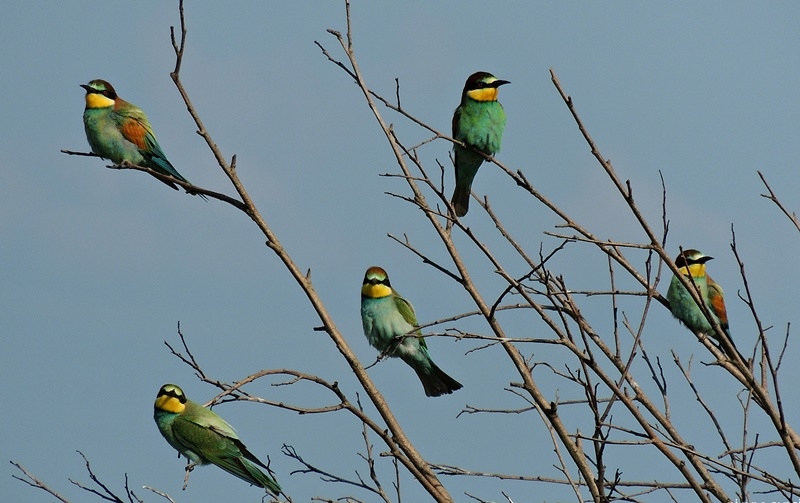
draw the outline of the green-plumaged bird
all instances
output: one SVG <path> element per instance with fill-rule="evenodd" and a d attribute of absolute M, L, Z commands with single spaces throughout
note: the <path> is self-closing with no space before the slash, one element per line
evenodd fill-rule
<path fill-rule="evenodd" d="M 491 157 L 500 150 L 502 137 L 506 123 L 506 115 L 502 106 L 497 100 L 499 87 L 510 82 L 505 80 L 500 80 L 488 72 L 476 72 L 467 79 L 462 92 L 460 105 L 455 109 L 452 121 L 453 138 Z M 457 216 L 463 217 L 468 211 L 472 183 L 485 157 L 470 149 L 455 145 L 455 187 L 451 202 Z"/>
<path fill-rule="evenodd" d="M 83 119 L 85 132 L 93 153 L 110 160 L 116 164 L 120 164 L 124 161 L 151 169 L 162 174 L 169 175 L 181 181 L 188 182 L 173 166 L 167 159 L 155 136 L 151 125 L 141 109 L 119 97 L 111 84 L 104 80 L 96 79 L 80 86 L 86 90 Z M 170 181 L 159 180 L 176 190 L 177 186 Z"/>
<path fill-rule="evenodd" d="M 700 295 L 713 319 L 721 327 L 734 349 L 736 348 L 730 333 L 723 289 L 706 273 L 706 262 L 714 258 L 693 249 L 682 250 L 675 260 L 675 264 L 681 273 L 697 285 Z M 669 302 L 672 315 L 683 323 L 692 331 L 701 332 L 718 340 L 717 334 L 713 329 L 709 320 L 676 275 L 672 277 L 666 298 Z M 738 353 L 744 362 L 748 361 L 744 356 Z"/>
<path fill-rule="evenodd" d="M 432 361 L 424 338 L 414 336 L 420 334 L 419 330 L 415 330 L 418 325 L 412 305 L 393 290 L 386 272 L 381 267 L 370 267 L 366 272 L 361 291 L 361 315 L 364 332 L 370 344 L 381 352 L 386 352 L 389 356 L 398 357 L 413 368 L 422 383 L 427 396 L 439 396 L 460 389 L 462 385 L 444 372 Z"/>
<path fill-rule="evenodd" d="M 281 488 L 273 478 L 258 467 L 269 469 L 244 446 L 231 426 L 213 411 L 187 399 L 181 388 L 173 384 L 165 384 L 160 389 L 154 404 L 154 419 L 162 435 L 172 447 L 195 464 L 213 464 L 251 484 L 262 487 L 275 496 L 279 495 Z"/>

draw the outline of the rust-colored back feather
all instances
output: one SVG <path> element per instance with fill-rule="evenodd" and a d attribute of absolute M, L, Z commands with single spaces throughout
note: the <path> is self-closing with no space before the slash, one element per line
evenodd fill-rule
<path fill-rule="evenodd" d="M 724 301 L 724 294 L 720 286 L 712 280 L 710 276 L 706 275 L 707 279 L 709 304 L 710 302 L 712 309 L 720 321 L 720 325 L 727 329 L 728 326 L 728 320 L 727 313 Z"/>
<path fill-rule="evenodd" d="M 128 119 L 120 126 L 120 131 L 125 138 L 136 145 L 140 149 L 146 150 L 147 147 L 145 139 L 147 132 L 145 128 L 136 120 Z"/>

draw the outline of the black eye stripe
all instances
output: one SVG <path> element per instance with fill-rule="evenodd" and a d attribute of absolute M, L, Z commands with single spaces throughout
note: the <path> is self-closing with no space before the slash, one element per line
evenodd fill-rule
<path fill-rule="evenodd" d="M 711 259 L 710 257 L 702 256 L 698 258 L 690 258 L 683 255 L 679 255 L 675 261 L 675 265 L 680 268 L 681 267 L 686 267 L 699 264 L 704 264 Z"/>
<path fill-rule="evenodd" d="M 388 286 L 390 286 L 390 284 L 388 278 L 383 279 L 373 278 L 365 278 L 364 280 L 364 284 L 376 285 L 380 284 Z"/>
<path fill-rule="evenodd" d="M 476 90 L 490 88 L 495 88 L 499 87 L 497 84 L 498 81 L 487 82 L 483 81 L 478 81 L 471 83 L 468 87 L 469 90 Z"/>
<path fill-rule="evenodd" d="M 115 94 L 114 94 L 107 89 L 99 90 L 101 89 L 91 88 L 91 89 L 87 91 L 91 94 L 100 94 L 111 99 L 115 99 Z"/>
<path fill-rule="evenodd" d="M 159 395 L 160 396 L 168 396 L 177 399 L 182 403 L 186 403 L 186 396 L 174 389 L 163 389 Z"/>

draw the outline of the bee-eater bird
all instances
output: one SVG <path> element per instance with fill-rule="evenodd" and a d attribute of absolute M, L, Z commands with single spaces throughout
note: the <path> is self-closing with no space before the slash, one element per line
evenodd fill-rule
<path fill-rule="evenodd" d="M 386 272 L 381 267 L 370 267 L 366 272 L 361 291 L 361 315 L 364 332 L 370 344 L 377 349 L 393 357 L 398 357 L 413 368 L 422 383 L 427 396 L 441 396 L 462 388 L 461 384 L 442 371 L 431 359 L 425 340 L 417 329 L 418 324 L 412 305 L 393 290 Z"/>
<path fill-rule="evenodd" d="M 698 287 L 700 297 L 704 302 L 714 321 L 719 324 L 732 346 L 736 348 L 730 333 L 723 290 L 706 272 L 706 262 L 714 258 L 692 248 L 681 252 L 675 259 L 675 264 L 679 271 Z M 718 340 L 717 333 L 712 329 L 712 324 L 692 297 L 690 293 L 683 285 L 677 276 L 673 276 L 666 297 L 670 304 L 670 309 L 673 316 L 682 322 L 692 331 L 704 333 Z M 739 352 L 739 355 L 745 363 L 749 361 Z"/>
<path fill-rule="evenodd" d="M 275 496 L 281 492 L 281 487 L 271 476 L 258 468 L 258 465 L 268 471 L 267 467 L 252 454 L 239 439 L 233 428 L 213 411 L 187 399 L 181 388 L 173 384 L 165 384 L 160 389 L 154 404 L 154 419 L 161 433 L 170 445 L 196 465 L 213 464 L 251 484 L 262 487 Z"/>
<path fill-rule="evenodd" d="M 455 188 L 451 201 L 457 216 L 463 217 L 468 211 L 472 183 L 485 157 L 469 148 L 469 146 L 491 157 L 500 150 L 502 137 L 506 122 L 506 115 L 502 106 L 497 100 L 499 87 L 510 82 L 498 79 L 488 72 L 476 72 L 467 79 L 462 92 L 460 105 L 455 109 L 452 121 L 453 138 L 464 143 L 468 148 L 456 144 L 454 148 L 455 154 Z"/>
<path fill-rule="evenodd" d="M 96 79 L 80 86 L 86 90 L 83 119 L 87 139 L 94 153 L 119 165 L 124 161 L 150 169 L 188 183 L 177 171 L 167 159 L 156 138 L 151 125 L 143 111 L 134 105 L 120 98 L 111 84 L 104 80 Z M 160 180 L 174 189 L 178 189 L 176 185 L 170 181 Z"/>

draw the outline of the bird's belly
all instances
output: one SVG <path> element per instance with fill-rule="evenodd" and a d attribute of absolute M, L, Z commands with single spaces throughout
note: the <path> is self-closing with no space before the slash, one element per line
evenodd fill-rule
<path fill-rule="evenodd" d="M 705 315 L 685 288 L 679 288 L 673 294 L 675 302 L 671 302 L 673 314 L 691 329 L 703 332 L 710 332 L 712 329 L 711 325 Z M 711 313 L 714 316 L 713 310 Z"/>
<path fill-rule="evenodd" d="M 85 129 L 88 142 L 93 152 L 118 164 L 126 160 L 133 164 L 142 165 L 145 161 L 137 146 L 126 139 L 112 122 L 98 117 L 90 117 L 84 117 Z"/>
<path fill-rule="evenodd" d="M 390 348 L 394 348 L 390 356 L 405 356 L 406 354 L 416 352 L 416 348 L 419 344 L 417 340 L 412 337 L 404 339 L 401 343 L 394 338 L 413 331 L 415 327 L 405 321 L 399 313 L 388 314 L 384 314 L 372 312 L 366 312 L 364 315 L 364 330 L 370 344 L 380 351 L 384 351 Z"/>
<path fill-rule="evenodd" d="M 473 115 L 463 114 L 459 128 L 461 138 L 457 138 L 489 155 L 493 155 L 500 150 L 501 142 L 505 124 L 505 115 L 502 109 L 497 109 L 493 108 L 481 110 Z"/>

